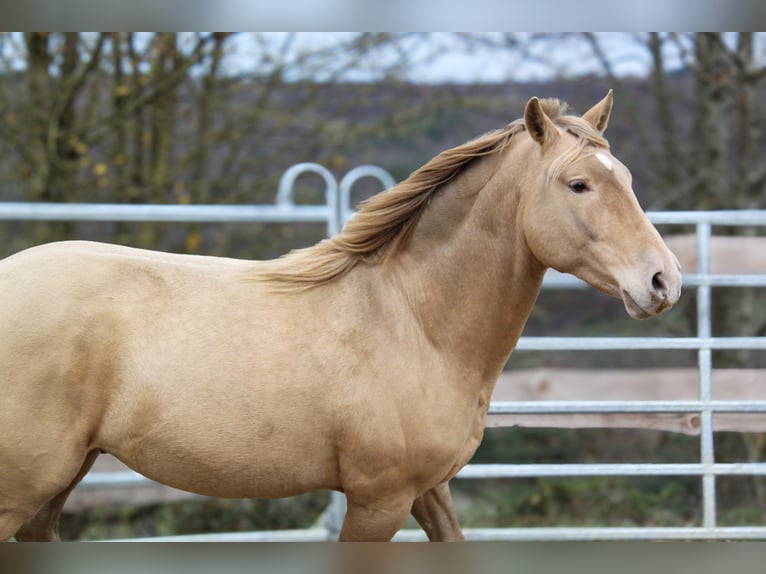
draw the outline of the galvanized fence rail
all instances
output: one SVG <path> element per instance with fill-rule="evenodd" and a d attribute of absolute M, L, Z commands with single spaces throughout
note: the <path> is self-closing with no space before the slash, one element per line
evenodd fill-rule
<path fill-rule="evenodd" d="M 718 526 L 715 482 L 720 476 L 766 475 L 766 463 L 716 463 L 712 421 L 715 413 L 766 413 L 766 400 L 732 401 L 712 400 L 712 350 L 766 349 L 766 337 L 713 337 L 711 331 L 711 288 L 716 287 L 766 287 L 766 275 L 710 275 L 710 245 L 713 226 L 766 226 L 766 211 L 744 210 L 740 211 L 717 211 L 649 212 L 649 217 L 655 224 L 696 226 L 698 268 L 696 273 L 684 275 L 684 289 L 695 288 L 697 303 L 697 334 L 692 337 L 521 337 L 515 351 L 676 350 L 696 350 L 699 376 L 699 399 L 691 401 L 545 401 L 493 402 L 490 407 L 491 414 L 637 413 L 700 413 L 700 457 L 697 463 L 671 464 L 640 463 L 606 464 L 471 464 L 461 469 L 458 479 L 584 476 L 698 476 L 702 483 L 702 524 L 698 526 L 672 527 L 558 527 L 465 529 L 468 540 L 521 540 L 766 539 L 766 527 Z M 352 214 L 351 191 L 360 178 L 375 178 L 386 188 L 395 184 L 393 179 L 382 167 L 361 166 L 352 170 L 338 183 L 325 167 L 312 163 L 303 163 L 290 167 L 282 177 L 274 205 L 139 205 L 105 204 L 0 203 L 0 220 L 22 220 L 213 222 L 325 222 L 328 235 L 336 234 Z M 306 530 L 233 533 L 168 537 L 141 540 L 250 541 L 273 540 L 311 541 L 331 539 L 337 535 L 344 512 L 344 498 L 336 495 L 318 527 Z M 293 197 L 294 181 L 307 172 L 319 174 L 325 181 L 325 205 L 297 205 Z M 152 483 L 147 478 L 132 472 L 90 473 L 77 489 L 136 486 Z M 544 289 L 581 288 L 584 284 L 581 280 L 550 271 L 543 284 Z M 401 530 L 395 540 L 421 540 L 425 537 L 421 531 Z"/>

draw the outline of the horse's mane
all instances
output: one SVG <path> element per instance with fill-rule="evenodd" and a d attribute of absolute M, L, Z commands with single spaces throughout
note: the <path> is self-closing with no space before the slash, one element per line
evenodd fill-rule
<path fill-rule="evenodd" d="M 525 130 L 524 119 L 517 119 L 501 129 L 490 132 L 468 142 L 442 152 L 394 187 L 378 194 L 361 203 L 357 212 L 346 224 L 341 232 L 308 248 L 296 250 L 278 259 L 263 263 L 258 274 L 258 279 L 265 282 L 278 291 L 297 291 L 328 283 L 346 274 L 360 262 L 379 262 L 393 256 L 405 247 L 429 201 L 443 185 L 454 178 L 475 159 L 500 152 L 508 146 L 514 135 Z M 576 116 L 564 114 L 568 106 L 557 99 L 543 99 L 541 103 L 544 111 L 558 127 L 574 135 L 581 147 L 587 144 L 607 148 L 606 140 L 587 122 Z"/>

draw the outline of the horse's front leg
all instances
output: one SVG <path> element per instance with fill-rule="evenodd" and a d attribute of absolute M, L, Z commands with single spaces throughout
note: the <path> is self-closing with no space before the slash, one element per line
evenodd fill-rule
<path fill-rule="evenodd" d="M 412 506 L 411 513 L 426 533 L 430 541 L 463 541 L 464 537 L 458 522 L 451 496 L 448 482 L 444 482 L 428 490 L 415 500 Z"/>

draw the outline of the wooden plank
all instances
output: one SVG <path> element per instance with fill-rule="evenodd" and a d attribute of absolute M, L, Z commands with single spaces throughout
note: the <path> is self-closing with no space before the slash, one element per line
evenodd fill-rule
<path fill-rule="evenodd" d="M 759 274 L 766 273 L 766 237 L 748 237 L 715 236 L 711 237 L 711 274 Z M 666 244 L 678 258 L 685 273 L 697 273 L 697 247 L 696 234 L 674 235 L 665 237 Z"/>
<path fill-rule="evenodd" d="M 493 401 L 571 401 L 662 400 L 698 400 L 698 371 L 693 368 L 627 370 L 609 369 L 539 369 L 504 372 L 500 377 L 492 397 Z M 488 415 L 486 427 L 523 426 L 528 427 L 579 428 L 627 428 L 660 430 L 695 435 L 699 434 L 699 417 L 696 413 L 628 414 L 576 414 Z M 757 369 L 713 369 L 713 400 L 766 400 L 766 371 Z M 714 416 L 714 431 L 766 432 L 766 414 L 719 413 Z"/>

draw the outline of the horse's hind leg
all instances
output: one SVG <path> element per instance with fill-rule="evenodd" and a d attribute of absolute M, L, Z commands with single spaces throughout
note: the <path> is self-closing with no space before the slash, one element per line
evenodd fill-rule
<path fill-rule="evenodd" d="M 99 450 L 94 450 L 88 453 L 81 468 L 68 487 L 50 500 L 29 520 L 14 534 L 17 541 L 43 541 L 60 540 L 58 529 L 58 522 L 65 503 L 69 495 L 91 468 L 99 454 Z"/>
<path fill-rule="evenodd" d="M 463 541 L 464 537 L 458 522 L 451 496 L 448 482 L 444 482 L 425 492 L 414 501 L 411 512 L 427 535 L 430 541 Z"/>
<path fill-rule="evenodd" d="M 339 537 L 340 541 L 389 541 L 397 532 L 407 517 L 412 504 L 412 499 L 404 496 L 396 496 L 389 498 L 372 499 L 369 504 L 360 504 L 347 494 L 347 511 Z"/>

